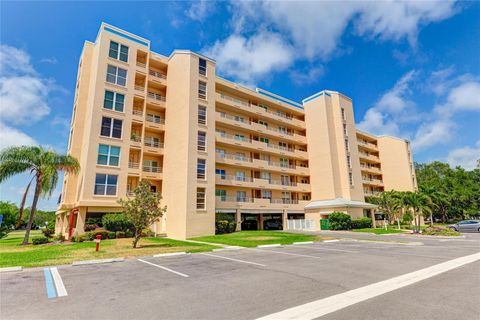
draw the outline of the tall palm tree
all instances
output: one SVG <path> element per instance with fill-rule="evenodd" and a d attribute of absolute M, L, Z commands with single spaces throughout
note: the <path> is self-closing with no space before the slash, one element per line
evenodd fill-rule
<path fill-rule="evenodd" d="M 19 211 L 19 216 L 16 224 L 15 229 L 17 229 L 20 227 L 25 207 L 25 203 L 28 195 L 28 193 L 34 177 L 32 177 L 27 185 L 27 186 L 24 192 L 20 206 Z"/>
<path fill-rule="evenodd" d="M 432 205 L 432 209 L 435 208 L 439 208 L 446 203 L 446 194 L 442 192 L 437 190 L 438 189 L 432 186 L 420 186 L 420 191 L 431 199 Z M 433 210 L 431 210 L 430 215 L 430 225 L 433 226 Z"/>
<path fill-rule="evenodd" d="M 379 210 L 388 215 L 389 223 L 397 219 L 398 213 L 401 207 L 401 203 L 400 203 L 397 191 L 392 190 L 390 191 L 385 191 L 375 196 L 371 196 L 367 198 L 367 202 L 377 205 Z"/>
<path fill-rule="evenodd" d="M 432 202 L 430 198 L 426 195 L 418 191 L 412 192 L 409 191 L 404 193 L 403 199 L 405 206 L 413 212 L 414 216 L 415 225 L 416 227 L 415 232 L 420 233 L 420 217 L 425 213 L 431 213 Z"/>
<path fill-rule="evenodd" d="M 59 171 L 77 174 L 80 168 L 78 161 L 73 157 L 69 155 L 60 155 L 53 151 L 45 149 L 39 146 L 21 146 L 19 147 L 12 147 L 5 149 L 0 152 L 0 183 L 17 174 L 28 172 L 33 174 L 36 182 L 34 195 L 29 218 L 24 239 L 22 245 L 28 244 L 30 232 L 40 195 L 48 197 L 53 193 L 57 184 Z"/>

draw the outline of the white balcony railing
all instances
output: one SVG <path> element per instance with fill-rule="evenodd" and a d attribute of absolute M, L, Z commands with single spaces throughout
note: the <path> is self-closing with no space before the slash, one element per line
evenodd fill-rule
<path fill-rule="evenodd" d="M 150 69 L 149 71 L 149 75 L 153 76 L 154 77 L 162 79 L 166 79 L 166 74 L 161 72 L 160 72 Z"/>
<path fill-rule="evenodd" d="M 143 171 L 146 172 L 157 173 L 161 173 L 162 171 L 162 167 L 156 166 L 143 165 Z"/>
<path fill-rule="evenodd" d="M 164 124 L 165 122 L 165 120 L 161 118 L 150 115 L 147 114 L 146 119 L 146 121 L 155 123 L 160 124 Z"/>
<path fill-rule="evenodd" d="M 128 167 L 132 169 L 139 169 L 139 163 L 137 162 L 131 162 L 131 160 L 128 164 Z"/>
<path fill-rule="evenodd" d="M 163 143 L 162 143 L 158 141 L 153 140 L 146 138 L 145 139 L 144 145 L 148 147 L 159 148 L 163 148 Z"/>
<path fill-rule="evenodd" d="M 148 98 L 150 98 L 154 100 L 164 102 L 166 101 L 166 97 L 161 95 L 157 93 L 152 92 L 148 92 Z"/>
<path fill-rule="evenodd" d="M 143 116 L 143 111 L 141 110 L 133 109 L 132 112 L 133 115 L 142 116 Z"/>

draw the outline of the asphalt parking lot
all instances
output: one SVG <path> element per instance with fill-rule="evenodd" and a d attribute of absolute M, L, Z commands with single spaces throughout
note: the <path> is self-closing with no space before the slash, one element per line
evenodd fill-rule
<path fill-rule="evenodd" d="M 312 319 L 322 315 L 321 319 L 480 319 L 480 234 L 470 234 L 464 239 L 414 239 L 394 237 L 372 237 L 386 242 L 360 241 L 349 239 L 336 242 L 307 244 L 290 246 L 219 251 L 167 257 L 147 257 L 108 264 L 76 266 L 58 266 L 54 268 L 37 268 L 1 274 L 1 319 L 8 319 L 255 319 L 264 317 L 268 319 Z M 364 240 L 366 235 L 359 235 Z"/>

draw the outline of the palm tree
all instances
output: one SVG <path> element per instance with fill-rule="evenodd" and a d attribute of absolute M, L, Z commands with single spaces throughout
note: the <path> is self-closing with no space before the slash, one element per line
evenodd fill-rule
<path fill-rule="evenodd" d="M 367 202 L 377 205 L 379 210 L 387 214 L 390 222 L 396 220 L 398 221 L 397 215 L 401 207 L 401 202 L 399 201 L 398 192 L 393 190 L 389 191 L 385 191 L 375 196 L 371 196 L 367 198 Z"/>
<path fill-rule="evenodd" d="M 430 198 L 432 203 L 432 207 L 439 208 L 446 203 L 446 194 L 442 192 L 437 190 L 438 189 L 432 186 L 421 186 L 420 189 L 421 192 Z M 433 228 L 433 210 L 431 210 L 430 215 L 430 224 Z"/>
<path fill-rule="evenodd" d="M 45 149 L 39 146 L 22 146 L 18 147 L 12 147 L 5 149 L 0 152 L 0 183 L 17 174 L 28 172 L 33 174 L 36 182 L 34 195 L 29 218 L 24 239 L 22 245 L 28 244 L 29 236 L 39 197 L 44 196 L 49 197 L 54 191 L 58 181 L 58 172 L 63 171 L 67 173 L 78 173 L 80 166 L 77 160 L 73 157 L 69 155 L 60 155 L 53 151 Z"/>
<path fill-rule="evenodd" d="M 32 177 L 27 185 L 27 186 L 24 192 L 20 206 L 19 211 L 19 216 L 16 224 L 15 229 L 18 229 L 20 226 L 24 211 L 26 199 L 28 195 L 28 193 L 34 177 Z"/>
<path fill-rule="evenodd" d="M 414 216 L 415 225 L 416 227 L 415 232 L 418 233 L 420 232 L 420 217 L 425 213 L 431 213 L 432 202 L 430 198 L 426 195 L 418 191 L 412 192 L 409 191 L 404 193 L 403 199 L 405 206 L 413 212 Z"/>

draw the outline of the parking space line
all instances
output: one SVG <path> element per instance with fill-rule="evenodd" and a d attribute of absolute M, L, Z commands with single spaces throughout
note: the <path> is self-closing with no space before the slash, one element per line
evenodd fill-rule
<path fill-rule="evenodd" d="M 348 291 L 325 298 L 291 308 L 259 318 L 258 320 L 291 319 L 300 319 L 304 320 L 315 319 L 364 301 L 387 293 L 416 283 L 423 280 L 433 277 L 462 266 L 480 260 L 480 254 L 477 253 L 448 261 L 409 273 Z"/>
<path fill-rule="evenodd" d="M 139 261 L 156 267 L 164 270 L 178 275 L 183 277 L 188 278 L 189 276 L 185 274 L 181 273 L 166 267 L 146 261 L 141 259 L 136 259 Z"/>
<path fill-rule="evenodd" d="M 46 284 L 47 296 L 50 300 L 51 299 L 56 297 L 56 292 L 53 283 L 52 274 L 51 276 L 50 269 L 48 268 L 44 268 L 45 284 Z"/>
<path fill-rule="evenodd" d="M 300 254 L 285 252 L 271 250 L 253 249 L 252 247 L 252 250 L 255 250 L 264 252 L 275 253 L 287 255 L 303 257 L 315 258 L 318 259 L 325 259 L 325 257 L 315 256 Z"/>
<path fill-rule="evenodd" d="M 53 277 L 54 282 L 56 289 L 58 297 L 66 296 L 68 295 L 64 285 L 61 277 L 56 267 L 51 267 L 50 270 Z"/>
<path fill-rule="evenodd" d="M 357 253 L 358 251 L 345 250 L 341 249 L 325 248 L 317 246 L 305 246 L 297 245 L 294 247 L 303 248 L 317 250 L 334 251 L 350 253 Z"/>
<path fill-rule="evenodd" d="M 248 261 L 237 259 L 227 257 L 216 255 L 204 253 L 201 253 L 201 255 L 203 255 L 217 258 L 229 260 L 241 263 L 250 264 L 259 266 L 264 267 L 266 267 L 266 265 L 258 263 Z"/>

